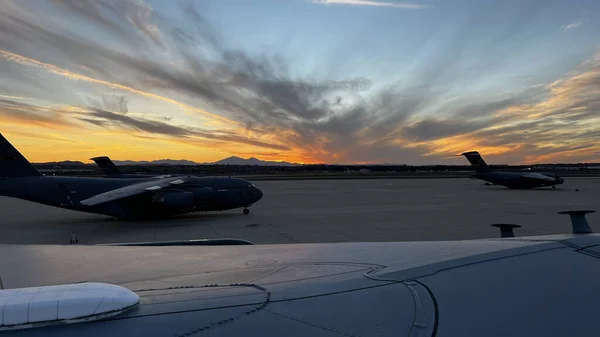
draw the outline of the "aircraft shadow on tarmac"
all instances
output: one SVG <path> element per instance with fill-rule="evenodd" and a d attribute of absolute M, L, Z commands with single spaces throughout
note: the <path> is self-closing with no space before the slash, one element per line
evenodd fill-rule
<path fill-rule="evenodd" d="M 194 213 L 161 218 L 154 218 L 131 220 L 121 220 L 110 217 L 92 217 L 62 221 L 59 223 L 64 227 L 68 227 L 75 230 L 79 227 L 87 227 L 96 225 L 105 229 L 113 228 L 117 229 L 136 228 L 185 227 L 183 226 L 209 225 L 216 220 L 229 219 L 242 216 L 236 213 L 223 213 L 219 214 L 209 213 Z"/>
<path fill-rule="evenodd" d="M 544 188 L 522 189 L 511 189 L 506 187 L 489 185 L 488 186 L 480 185 L 475 187 L 483 190 L 499 192 L 509 192 L 507 191 L 516 192 L 525 192 L 523 191 L 532 192 L 548 192 L 559 193 L 571 192 L 575 193 L 580 191 L 579 188 L 574 187 L 568 188 L 565 187 L 553 189 L 554 188 Z"/>

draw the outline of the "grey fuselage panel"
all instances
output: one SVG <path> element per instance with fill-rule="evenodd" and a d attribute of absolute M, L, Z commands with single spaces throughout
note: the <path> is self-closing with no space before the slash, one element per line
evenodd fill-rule
<path fill-rule="evenodd" d="M 170 336 L 190 335 L 233 336 L 490 336 L 575 336 L 596 334 L 596 310 L 600 288 L 600 270 L 596 246 L 600 245 L 600 235 L 540 237 L 443 242 L 309 244 L 217 247 L 11 246 L 0 246 L 0 254 L 13 258 L 0 260 L 5 286 L 9 288 L 92 281 L 118 284 L 135 291 L 141 298 L 139 307 L 119 316 L 95 323 L 81 323 L 6 332 L 5 336 L 96 336 L 119 335 Z"/>

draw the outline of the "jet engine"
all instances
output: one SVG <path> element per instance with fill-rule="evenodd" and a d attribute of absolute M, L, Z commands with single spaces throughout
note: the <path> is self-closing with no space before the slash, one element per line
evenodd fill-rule
<path fill-rule="evenodd" d="M 176 192 L 171 192 L 165 193 L 157 197 L 154 201 L 155 202 L 166 208 L 175 209 L 188 209 L 194 207 L 194 194 L 190 192 L 184 191 L 178 191 Z"/>

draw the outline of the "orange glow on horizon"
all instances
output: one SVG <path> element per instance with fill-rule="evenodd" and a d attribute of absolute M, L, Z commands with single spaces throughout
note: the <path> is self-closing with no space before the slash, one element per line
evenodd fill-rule
<path fill-rule="evenodd" d="M 519 149 L 522 145 L 487 146 L 482 140 L 470 135 L 460 135 L 436 140 L 426 143 L 430 150 L 426 155 L 456 155 L 468 151 L 478 151 L 483 155 L 491 155 L 493 156 L 505 154 Z"/>
<path fill-rule="evenodd" d="M 143 132 L 133 132 L 129 133 L 110 131 L 91 132 L 87 129 L 70 128 L 65 132 L 60 131 L 50 132 L 45 126 L 29 124 L 26 130 L 20 123 L 8 123 L 0 122 L 2 133 L 30 162 L 49 162 L 71 160 L 89 163 L 89 158 L 102 155 L 106 155 L 115 160 L 149 161 L 162 159 L 189 160 L 201 163 L 217 161 L 236 154 L 241 149 L 238 144 L 223 143 L 206 140 L 191 139 L 185 140 L 163 137 L 147 137 Z M 303 164 L 322 162 L 308 157 L 300 151 L 287 151 L 279 155 L 274 154 L 256 155 L 240 155 L 246 159 L 253 156 L 263 160 L 293 162 Z M 264 149 L 248 145 L 243 148 L 245 153 L 261 153 Z"/>

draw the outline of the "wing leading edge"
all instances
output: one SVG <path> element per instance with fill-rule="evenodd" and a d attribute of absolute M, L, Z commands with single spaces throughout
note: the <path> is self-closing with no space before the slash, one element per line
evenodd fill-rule
<path fill-rule="evenodd" d="M 93 206 L 129 197 L 152 191 L 154 191 L 181 184 L 185 182 L 181 177 L 170 177 L 169 178 L 155 179 L 134 184 L 99 194 L 83 200 L 80 203 L 87 206 Z"/>

